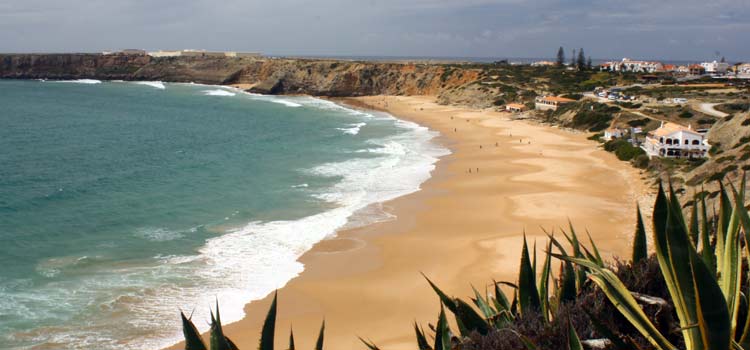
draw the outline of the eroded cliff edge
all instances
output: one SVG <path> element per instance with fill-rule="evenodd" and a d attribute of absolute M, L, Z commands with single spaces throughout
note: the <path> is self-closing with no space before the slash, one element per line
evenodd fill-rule
<path fill-rule="evenodd" d="M 481 70 L 453 65 L 422 63 L 374 62 L 304 59 L 266 58 L 190 57 L 153 58 L 148 56 L 127 55 L 71 54 L 0 54 L 0 78 L 31 79 L 89 79 L 112 80 L 154 80 L 174 82 L 191 82 L 209 84 L 247 84 L 252 92 L 267 94 L 302 94 L 337 97 L 387 94 L 392 95 L 436 95 L 446 103 L 470 104 L 476 107 L 485 107 L 491 105 L 492 97 L 481 93 L 465 96 L 466 88 L 479 79 Z"/>

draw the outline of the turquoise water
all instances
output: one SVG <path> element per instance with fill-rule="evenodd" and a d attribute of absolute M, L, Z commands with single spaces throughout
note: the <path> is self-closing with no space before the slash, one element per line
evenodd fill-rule
<path fill-rule="evenodd" d="M 277 97 L 252 95 L 222 87 L 180 84 L 79 81 L 72 82 L 0 81 L 0 316 L 0 343 L 11 348 L 78 349 L 144 349 L 169 344 L 180 337 L 178 309 L 194 310 L 198 327 L 205 329 L 209 303 L 217 297 L 222 304 L 222 318 L 228 321 L 241 319 L 243 303 L 261 298 L 305 269 L 296 259 L 316 242 L 335 233 L 336 229 L 387 219 L 377 203 L 417 190 L 446 150 L 434 143 L 435 133 L 384 114 L 356 111 L 310 97 Z"/>

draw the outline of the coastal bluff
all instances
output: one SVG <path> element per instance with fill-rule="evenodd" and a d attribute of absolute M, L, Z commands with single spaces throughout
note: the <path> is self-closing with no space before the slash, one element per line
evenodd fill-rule
<path fill-rule="evenodd" d="M 187 82 L 207 84 L 239 84 L 250 87 L 247 91 L 264 94 L 305 94 L 315 96 L 342 97 L 377 95 L 429 95 L 440 96 L 447 103 L 458 102 L 450 97 L 454 94 L 461 94 L 465 87 L 477 82 L 481 74 L 481 70 L 454 64 L 407 62 L 373 62 L 323 59 L 203 57 L 173 57 L 157 58 L 141 55 L 59 54 L 0 54 L 0 78 L 11 79 L 82 79 Z M 489 104 L 490 98 L 473 98 L 481 104 Z"/>

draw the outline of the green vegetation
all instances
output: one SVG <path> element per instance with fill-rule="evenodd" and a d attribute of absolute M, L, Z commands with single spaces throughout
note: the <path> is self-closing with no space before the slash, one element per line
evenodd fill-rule
<path fill-rule="evenodd" d="M 577 350 L 596 342 L 606 344 L 607 349 L 697 350 L 701 349 L 728 350 L 750 349 L 750 305 L 745 297 L 750 293 L 748 279 L 750 256 L 750 216 L 744 202 L 746 185 L 744 178 L 738 192 L 733 186 L 727 190 L 720 182 L 720 191 L 709 193 L 704 191 L 693 196 L 692 200 L 683 207 L 671 185 L 667 193 L 660 185 L 653 210 L 651 234 L 654 254 L 648 255 L 646 227 L 639 208 L 637 212 L 632 254 L 628 262 L 606 263 L 589 235 L 589 246 L 582 242 L 572 225 L 556 237 L 554 231 L 550 233 L 538 265 L 536 243 L 531 250 L 524 235 L 517 281 L 492 282 L 483 293 L 476 289 L 469 302 L 448 295 L 427 278 L 441 304 L 437 322 L 429 327 L 431 334 L 415 323 L 414 328 L 418 350 L 563 349 Z M 223 333 L 217 304 L 215 317 L 211 314 L 210 350 L 232 350 L 237 348 Z M 275 295 L 262 329 L 259 350 L 273 350 L 274 344 L 277 300 Z M 182 314 L 186 350 L 207 350 L 206 346 L 191 321 Z M 718 214 L 711 216 L 705 199 L 718 197 Z M 323 350 L 323 324 L 314 349 Z M 369 350 L 379 350 L 375 343 L 359 338 Z M 455 319 L 457 334 L 452 330 L 448 320 L 448 313 Z M 559 262 L 559 274 L 553 275 L 553 261 Z M 294 338 L 290 335 L 289 349 L 294 349 Z"/>
<path fill-rule="evenodd" d="M 589 131 L 596 132 L 603 130 L 609 127 L 610 123 L 613 118 L 613 114 L 620 111 L 619 107 L 593 102 L 583 102 L 579 103 L 571 103 L 563 106 L 553 113 L 553 116 L 560 116 L 571 111 L 576 112 L 571 122 L 568 126 Z"/>
<path fill-rule="evenodd" d="M 691 118 L 695 115 L 691 112 L 686 110 L 682 112 L 678 115 L 681 118 L 686 119 Z"/>
<path fill-rule="evenodd" d="M 644 119 L 639 119 L 628 121 L 627 124 L 632 127 L 641 127 L 646 125 L 652 120 L 648 118 L 642 118 Z"/>
<path fill-rule="evenodd" d="M 632 109 L 637 109 L 641 107 L 643 105 L 639 103 L 634 103 L 626 101 L 625 102 L 617 101 L 616 104 L 625 108 Z"/>
<path fill-rule="evenodd" d="M 750 103 L 725 103 L 727 104 L 722 104 L 715 106 L 715 109 L 722 111 L 726 113 L 735 113 L 750 110 Z"/>
<path fill-rule="evenodd" d="M 611 140 L 604 144 L 604 148 L 606 151 L 615 153 L 618 158 L 623 161 L 629 161 L 641 155 L 645 155 L 645 151 L 638 147 L 634 146 L 626 140 L 617 139 L 615 140 Z"/>

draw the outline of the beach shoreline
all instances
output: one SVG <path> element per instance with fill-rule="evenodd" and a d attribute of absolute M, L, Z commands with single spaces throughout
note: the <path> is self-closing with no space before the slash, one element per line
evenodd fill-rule
<path fill-rule="evenodd" d="M 305 270 L 279 290 L 279 310 L 277 322 L 277 347 L 286 348 L 287 335 L 292 324 L 297 345 L 312 347 L 322 320 L 326 319 L 326 349 L 363 347 L 357 337 L 369 338 L 383 349 L 414 348 L 412 322 L 432 323 L 439 309 L 439 301 L 419 273 L 423 272 L 450 294 L 462 297 L 470 296 L 472 284 L 481 290 L 493 279 L 514 281 L 524 230 L 529 240 L 542 244 L 545 238 L 540 226 L 548 230 L 567 226 L 568 219 L 582 232 L 588 229 L 605 257 L 628 255 L 635 214 L 635 203 L 649 204 L 649 189 L 638 170 L 599 149 L 585 135 L 525 121 L 512 121 L 507 113 L 439 105 L 429 96 L 373 96 L 333 100 L 350 107 L 382 111 L 440 132 L 438 141 L 453 152 L 438 161 L 430 179 L 422 184 L 421 190 L 382 204 L 397 219 L 339 232 L 336 237 L 318 243 L 298 260 L 305 265 Z M 242 349 L 256 348 L 261 326 L 270 302 L 268 297 L 245 305 L 245 319 L 225 326 L 225 333 Z"/>

